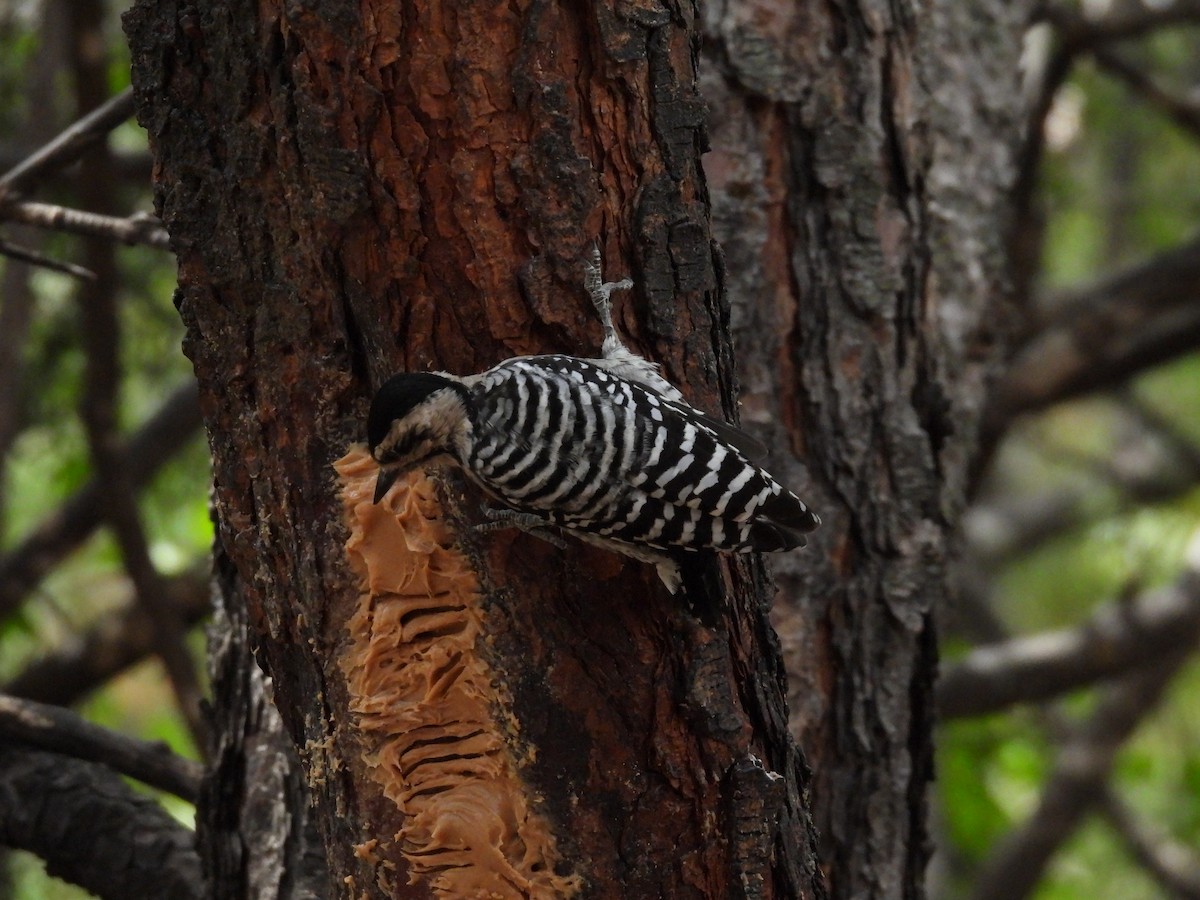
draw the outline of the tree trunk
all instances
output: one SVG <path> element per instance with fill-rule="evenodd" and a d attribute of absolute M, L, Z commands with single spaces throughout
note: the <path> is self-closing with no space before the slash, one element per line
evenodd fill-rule
<path fill-rule="evenodd" d="M 458 479 L 414 476 L 381 508 L 369 504 L 370 469 L 355 452 L 370 391 L 397 369 L 477 372 L 511 355 L 549 350 L 592 356 L 601 338 L 580 285 L 587 248 L 598 239 L 611 277 L 632 274 L 638 287 L 618 300 L 617 319 L 635 348 L 658 360 L 694 403 L 717 414 L 736 410 L 722 267 L 709 233 L 706 187 L 698 165 L 705 138 L 694 74 L 698 45 L 692 6 L 521 3 L 512 5 L 141 1 L 127 17 L 139 111 L 155 148 L 158 203 L 178 255 L 181 311 L 213 455 L 218 538 L 239 582 L 225 599 L 242 603 L 278 707 L 308 775 L 333 891 L 350 896 L 818 897 L 813 829 L 802 801 L 807 774 L 788 735 L 780 647 L 766 619 L 766 580 L 756 560 L 697 562 L 685 601 L 667 596 L 649 568 L 574 543 L 563 553 L 527 535 L 471 535 L 480 498 Z M 210 807 L 243 802 L 234 765 L 221 767 L 206 798 Z M 300 828 L 295 805 L 280 804 L 280 829 Z M 221 715 L 224 727 L 256 729 L 256 716 Z"/>
<path fill-rule="evenodd" d="M 271 697 L 271 682 L 255 663 L 246 605 L 241 594 L 241 580 L 219 545 L 214 552 L 214 614 L 209 633 L 209 667 L 213 689 L 210 764 L 197 807 L 197 836 L 210 897 L 267 900 L 314 900 L 328 894 L 329 871 L 310 807 L 310 792 L 295 750 Z"/>
<path fill-rule="evenodd" d="M 746 386 L 742 419 L 772 447 L 791 447 L 771 460 L 772 469 L 811 497 L 824 522 L 808 553 L 783 556 L 772 566 L 780 589 L 773 613 L 787 652 L 793 731 L 814 771 L 814 812 L 831 893 L 839 898 L 921 896 L 928 857 L 925 795 L 932 772 L 932 689 L 936 663 L 935 613 L 945 596 L 947 546 L 964 504 L 964 485 L 986 388 L 1004 343 L 1007 306 L 1004 251 L 1020 123 L 1019 52 L 1028 6 L 995 0 L 886 4 L 780 4 L 747 1 L 706 6 L 704 92 L 710 103 L 713 151 L 704 162 L 713 194 L 714 232 L 725 250 L 739 368 Z"/>

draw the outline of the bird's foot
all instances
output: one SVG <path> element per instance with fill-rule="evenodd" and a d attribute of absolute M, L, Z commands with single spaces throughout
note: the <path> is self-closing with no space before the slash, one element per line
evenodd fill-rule
<path fill-rule="evenodd" d="M 483 513 L 487 521 L 474 526 L 476 533 L 485 533 L 508 528 L 516 528 L 547 542 L 561 549 L 565 549 L 567 545 L 565 541 L 546 527 L 551 524 L 540 516 L 511 509 L 484 507 Z"/>
<path fill-rule="evenodd" d="M 618 351 L 626 349 L 616 332 L 611 313 L 611 294 L 618 290 L 626 290 L 633 287 L 633 279 L 627 278 L 617 282 L 603 282 L 600 248 L 598 243 L 594 243 L 590 258 L 584 265 L 584 285 L 600 319 L 604 332 L 603 354 L 606 359 L 612 356 Z"/>

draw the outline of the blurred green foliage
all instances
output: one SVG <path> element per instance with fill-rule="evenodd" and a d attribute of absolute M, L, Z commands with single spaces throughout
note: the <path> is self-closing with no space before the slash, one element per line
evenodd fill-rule
<path fill-rule="evenodd" d="M 1173 580 L 1182 569 L 1184 549 L 1200 523 L 1200 487 L 1153 505 L 1134 505 L 1107 471 L 1116 455 L 1131 442 L 1129 416 L 1116 399 L 1102 396 L 1063 404 L 1018 424 L 1001 449 L 988 486 L 991 494 L 1028 502 L 1064 488 L 1081 492 L 1086 521 L 1006 563 L 993 580 L 994 609 L 1014 635 L 1077 625 L 1102 605 Z M 1060 92 L 1052 118 L 1060 116 L 1041 171 L 1039 203 L 1046 217 L 1039 291 L 1049 304 L 1060 290 L 1076 291 L 1135 262 L 1195 237 L 1200 223 L 1200 138 L 1174 124 L 1093 63 L 1084 62 Z M 948 723 L 940 728 L 937 790 L 946 840 L 944 897 L 969 897 L 972 877 L 1003 836 L 1021 824 L 1032 811 L 1057 751 L 1044 717 L 1021 709 L 1005 714 Z M 1174 682 L 1165 701 L 1119 753 L 1112 782 L 1117 793 L 1142 818 L 1200 852 L 1200 705 L 1200 665 L 1193 663 Z M 1164 897 L 1163 889 L 1130 857 L 1126 844 L 1105 820 L 1094 814 L 1056 856 L 1035 895 L 1040 900 Z M 1179 434 L 1200 443 L 1200 356 L 1191 355 L 1140 375 L 1131 386 L 1132 397 L 1166 419 Z M 1183 98 L 1193 91 L 1200 72 L 1200 29 L 1173 29 L 1120 52 L 1152 74 L 1155 83 Z M 1089 689 L 1055 704 L 1055 713 L 1077 722 L 1091 710 L 1098 691 Z"/>
<path fill-rule="evenodd" d="M 1089 521 L 1007 564 L 995 580 L 996 608 L 1014 634 L 1070 626 L 1127 591 L 1166 583 L 1179 572 L 1184 547 L 1200 518 L 1200 488 L 1151 507 L 1130 507 L 1119 488 L 1099 475 L 1129 428 L 1121 409 L 1112 399 L 1096 398 L 1064 405 L 1019 425 L 996 459 L 993 489 L 1030 498 L 1066 485 L 1084 489 Z M 1085 284 L 1195 235 L 1200 217 L 1200 143 L 1096 67 L 1085 62 L 1059 95 L 1055 138 L 1042 166 L 1039 201 L 1047 216 L 1040 283 L 1045 295 Z M 7 551 L 86 481 L 89 471 L 84 433 L 77 414 L 83 368 L 73 279 L 39 270 L 28 281 L 36 300 L 21 394 L 22 432 L 4 463 L 4 505 L 0 515 L 0 547 Z M 1032 812 L 1057 750 L 1041 716 L 1019 710 L 941 726 L 938 764 L 939 826 L 945 834 L 946 896 L 969 894 L 970 876 L 1006 834 Z M 1114 777 L 1117 791 L 1137 811 L 1184 842 L 1200 846 L 1200 704 L 1200 666 L 1192 665 L 1174 684 L 1165 703 L 1121 752 Z M 143 248 L 120 248 L 123 383 L 120 421 L 126 434 L 139 425 L 191 372 L 180 351 L 182 328 L 171 302 L 175 274 L 169 255 Z M 19 613 L 0 622 L 0 679 L 9 679 L 32 659 L 61 645 L 130 599 L 113 539 L 101 532 L 56 569 Z M 205 445 L 199 438 L 156 477 L 140 500 L 154 562 L 165 572 L 178 572 L 203 560 L 213 537 L 207 508 L 208 468 Z M 1123 843 L 1104 822 L 1093 817 L 1059 854 L 1037 894 L 1040 899 L 1154 897 L 1162 892 L 1129 857 Z M 83 711 L 101 725 L 159 741 L 193 757 L 196 753 L 156 663 L 148 662 L 122 675 L 87 699 Z M 41 48 L 35 21 L 0 16 L 0 134 L 20 134 L 28 118 L 27 78 Z M 1200 442 L 1200 357 L 1191 356 L 1141 376 L 1132 387 L 1137 397 Z M 1200 76 L 1200 35 L 1180 28 L 1142 42 L 1134 59 L 1151 70 L 1161 85 L 1183 96 Z M 46 876 L 39 861 L 25 854 L 9 854 L 8 870 L 17 900 L 73 900 L 87 895 Z M 113 23 L 111 91 L 128 82 L 128 58 Z M 109 145 L 128 151 L 144 149 L 144 134 L 131 122 L 114 132 Z M 76 242 L 58 235 L 47 239 L 42 250 L 57 258 L 74 258 Z M 1078 718 L 1091 709 L 1094 691 L 1059 704 L 1061 715 Z M 127 196 L 129 210 L 150 208 L 147 189 Z M 186 822 L 188 806 L 170 798 L 170 809 Z M 69 185 L 52 189 L 55 199 L 70 202 Z"/>
<path fill-rule="evenodd" d="M 85 433 L 78 414 L 85 363 L 80 344 L 76 280 L 48 270 L 34 270 L 26 281 L 33 298 L 31 326 L 23 351 L 23 370 L 18 388 L 20 432 L 4 460 L 3 505 L 0 509 L 0 552 L 8 553 L 89 479 L 90 470 Z M 120 428 L 125 437 L 138 428 L 192 373 L 181 351 L 182 326 L 172 304 L 176 270 L 170 254 L 141 247 L 121 247 L 116 250 L 122 285 L 119 299 L 121 338 Z M 102 530 L 51 572 L 17 614 L 0 621 L 0 681 L 7 681 L 34 659 L 69 644 L 88 627 L 130 603 L 131 593 L 114 540 Z M 33 148 L 20 142 L 34 116 L 44 127 L 56 117 L 58 129 L 72 121 L 70 75 L 42 43 L 37 3 L 0 7 L 0 134 L 8 150 Z M 205 563 L 213 537 L 208 512 L 209 465 L 204 440 L 198 435 L 184 452 L 163 467 L 139 499 L 153 562 L 167 575 Z M 152 660 L 132 668 L 95 692 L 82 704 L 81 712 L 97 724 L 146 739 L 163 741 L 182 754 L 197 759 L 197 750 L 179 714 L 158 663 Z M 90 895 L 46 875 L 40 861 L 25 853 L 8 853 L 0 873 L 0 894 L 22 900 L 73 900 Z M 107 30 L 111 38 L 110 88 L 114 94 L 129 85 L 128 59 L 114 11 Z M 110 147 L 128 152 L 146 151 L 145 133 L 131 121 L 110 134 Z M 60 235 L 38 236 L 40 251 L 57 259 L 78 260 L 78 240 Z M 39 187 L 36 197 L 77 207 L 70 175 Z M 120 202 L 128 212 L 152 209 L 149 185 L 120 186 Z M 30 81 L 42 74 L 53 84 L 54 108 L 31 110 Z M 176 818 L 191 824 L 193 808 L 174 797 L 161 797 Z M 197 660 L 203 660 L 203 634 L 199 629 L 189 638 Z M 0 258 L 0 277 L 13 264 Z"/>

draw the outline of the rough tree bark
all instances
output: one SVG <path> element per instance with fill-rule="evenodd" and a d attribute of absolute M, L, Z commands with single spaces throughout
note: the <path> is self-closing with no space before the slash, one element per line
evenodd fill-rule
<path fill-rule="evenodd" d="M 191 845 L 191 831 L 177 824 L 156 800 L 130 787 L 122 777 L 106 766 L 6 743 L 0 745 L 0 796 L 5 799 L 0 811 L 0 846 L 29 850 L 45 861 L 48 873 L 90 890 L 102 899 L 129 897 L 189 899 L 203 896 L 199 861 Z"/>
<path fill-rule="evenodd" d="M 233 568 L 224 602 L 243 608 L 285 725 L 300 752 L 324 842 L 332 890 L 354 896 L 521 896 L 583 892 L 593 897 L 807 897 L 821 894 L 801 763 L 787 732 L 780 648 L 766 620 L 766 581 L 756 560 L 698 564 L 688 578 L 691 607 L 667 596 L 648 569 L 575 544 L 564 553 L 524 535 L 474 539 L 464 527 L 480 500 L 458 481 L 413 479 L 382 512 L 362 500 L 362 475 L 352 459 L 331 467 L 359 439 L 368 393 L 396 369 L 475 372 L 513 354 L 551 350 L 592 354 L 600 335 L 579 285 L 586 248 L 598 238 L 611 276 L 633 275 L 638 289 L 617 301 L 623 331 L 702 407 L 729 414 L 736 408 L 720 256 L 710 239 L 700 155 L 706 137 L 694 78 L 698 44 L 691 3 L 398 4 L 389 0 L 306 2 L 139 2 L 127 16 L 140 118 L 154 143 L 158 205 L 179 259 L 179 305 L 213 454 L 219 541 Z M 236 764 L 218 768 L 201 821 L 243 805 Z M 253 710 L 252 683 L 236 666 L 221 702 Z M 243 854 L 214 842 L 205 858 L 212 868 L 245 866 Z M 257 717 L 234 712 L 221 718 L 234 728 L 253 728 Z"/>
<path fill-rule="evenodd" d="M 947 544 L 963 508 L 965 479 L 984 400 L 1006 337 L 1005 245 L 1021 120 L 1018 57 L 1029 4 L 994 0 L 875 4 L 779 4 L 765 0 L 706 4 L 704 92 L 710 103 L 713 151 L 704 162 L 712 192 L 714 231 L 725 250 L 746 422 L 774 447 L 790 447 L 796 459 L 777 453 L 771 466 L 796 484 L 811 483 L 824 526 L 814 537 L 816 553 L 787 555 L 772 565 L 781 592 L 773 611 L 787 654 L 793 731 L 814 771 L 814 811 L 830 892 L 839 897 L 920 896 L 927 859 L 925 787 L 932 775 L 931 723 L 936 656 L 935 613 L 945 596 Z"/>

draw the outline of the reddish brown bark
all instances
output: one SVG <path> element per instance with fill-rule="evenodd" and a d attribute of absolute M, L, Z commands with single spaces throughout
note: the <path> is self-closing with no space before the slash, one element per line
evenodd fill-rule
<path fill-rule="evenodd" d="M 586 249 L 598 238 L 612 277 L 631 273 L 638 289 L 618 301 L 617 318 L 636 348 L 659 360 L 695 403 L 718 413 L 734 409 L 726 308 L 698 160 L 705 140 L 695 74 L 697 44 L 691 5 L 551 3 L 429 5 L 368 1 L 305 4 L 141 2 L 128 17 L 140 117 L 155 146 L 159 206 L 179 257 L 181 311 L 214 458 L 219 539 L 235 570 L 261 660 L 273 678 L 276 701 L 307 768 L 335 889 L 370 896 L 428 896 L 429 881 L 408 882 L 397 809 L 372 781 L 342 667 L 361 584 L 346 563 L 346 525 L 330 464 L 361 438 L 365 398 L 387 375 L 401 368 L 473 372 L 511 355 L 546 350 L 593 354 L 600 334 L 579 286 Z M 688 584 L 694 610 L 667 596 L 648 569 L 575 544 L 562 553 L 529 537 L 504 534 L 465 543 L 483 583 L 485 639 L 476 645 L 500 683 L 501 709 L 519 724 L 521 775 L 590 897 L 813 896 L 819 894 L 811 829 L 800 799 L 805 775 L 787 733 L 779 648 L 765 617 L 763 570 L 752 561 L 692 567 Z M 454 525 L 473 516 L 479 498 L 450 479 L 441 496 Z"/>

